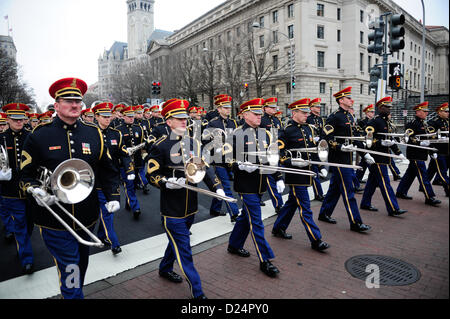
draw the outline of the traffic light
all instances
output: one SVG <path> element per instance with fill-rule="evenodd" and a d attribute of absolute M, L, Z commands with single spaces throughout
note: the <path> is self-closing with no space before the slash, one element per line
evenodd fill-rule
<path fill-rule="evenodd" d="M 295 89 L 296 83 L 296 81 L 295 76 L 292 76 L 292 80 L 291 81 L 292 85 L 292 89 Z"/>
<path fill-rule="evenodd" d="M 405 36 L 405 30 L 403 26 L 402 26 L 405 22 L 405 16 L 402 14 L 394 14 L 390 16 L 389 29 L 389 35 L 390 37 L 389 42 L 389 46 L 391 53 L 394 52 L 404 49 L 405 45 L 404 39 L 401 38 Z"/>
<path fill-rule="evenodd" d="M 159 82 L 154 81 L 153 83 L 152 81 L 152 95 L 160 95 L 161 93 L 161 86 L 160 88 L 161 83 Z"/>
<path fill-rule="evenodd" d="M 244 83 L 244 87 L 246 93 L 247 91 L 248 93 L 249 87 L 248 83 Z"/>
<path fill-rule="evenodd" d="M 389 75 L 390 73 L 389 80 L 389 86 L 390 86 L 392 90 L 397 91 L 401 89 L 403 85 L 402 75 L 401 70 L 401 64 L 399 63 L 390 63 L 389 66 Z"/>
<path fill-rule="evenodd" d="M 370 87 L 371 91 L 376 92 L 376 91 L 378 87 L 378 80 L 381 79 L 382 71 L 383 70 L 379 67 L 375 67 L 372 67 L 370 71 L 370 78 L 369 89 Z"/>
<path fill-rule="evenodd" d="M 385 24 L 383 18 L 380 17 L 379 20 L 370 23 L 369 28 L 369 29 L 374 30 L 368 34 L 368 52 L 371 53 L 375 53 L 379 55 L 382 55 L 383 49 L 383 41 Z"/>

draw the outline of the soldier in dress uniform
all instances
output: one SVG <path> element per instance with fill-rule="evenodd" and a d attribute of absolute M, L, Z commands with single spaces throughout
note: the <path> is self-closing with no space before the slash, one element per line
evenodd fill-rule
<path fill-rule="evenodd" d="M 215 109 L 206 113 L 205 118 L 208 122 L 219 117 L 219 113 L 217 109 Z M 214 97 L 214 103 L 218 100 L 230 96 L 226 94 L 221 94 Z"/>
<path fill-rule="evenodd" d="M 30 126 L 32 131 L 39 123 L 38 115 L 38 113 L 30 113 L 29 116 Z"/>
<path fill-rule="evenodd" d="M 186 109 L 189 104 L 186 100 L 174 99 L 163 107 L 162 113 L 169 128 L 169 135 L 162 135 L 152 146 L 149 151 L 147 176 L 152 185 L 160 189 L 160 201 L 161 219 L 169 241 L 163 258 L 159 266 L 159 275 L 172 282 L 178 283 L 182 281 L 182 277 L 173 271 L 173 265 L 176 260 L 182 272 L 189 285 L 191 296 L 196 299 L 206 299 L 202 289 L 200 277 L 194 266 L 190 242 L 190 235 L 189 230 L 194 221 L 194 216 L 198 211 L 197 192 L 185 189 L 181 186 L 169 182 L 171 181 L 180 184 L 188 183 L 184 172 L 173 167 L 183 165 L 192 157 L 201 157 L 201 143 L 186 134 L 187 120 L 188 116 Z M 219 194 L 224 195 L 221 185 L 211 168 L 207 168 L 204 181 L 209 188 Z"/>
<path fill-rule="evenodd" d="M 89 123 L 94 123 L 94 112 L 90 109 L 92 108 L 87 108 L 83 110 L 82 110 L 81 114 L 81 118 L 84 122 Z"/>
<path fill-rule="evenodd" d="M 313 219 L 313 213 L 310 207 L 310 202 L 308 190 L 308 186 L 312 185 L 313 177 L 309 176 L 286 173 L 285 183 L 290 186 L 289 199 L 284 205 L 278 217 L 273 226 L 272 234 L 283 239 L 291 239 L 292 235 L 285 233 L 297 209 L 299 209 L 301 222 L 304 226 L 311 244 L 312 249 L 322 251 L 330 247 L 323 239 L 319 228 L 315 223 Z M 307 119 L 310 112 L 310 99 L 306 98 L 294 102 L 288 106 L 292 113 L 293 122 L 287 126 L 285 130 L 280 135 L 278 140 L 281 158 L 280 162 L 286 167 L 299 167 L 305 170 L 312 170 L 312 166 L 307 163 L 292 162 L 292 157 L 288 150 L 296 148 L 308 148 L 316 146 L 314 129 L 314 125 L 307 124 Z M 319 161 L 317 154 L 303 153 L 302 158 L 306 160 Z"/>
<path fill-rule="evenodd" d="M 115 128 L 120 131 L 123 137 L 123 143 L 126 148 L 134 147 L 144 142 L 143 129 L 138 125 L 134 123 L 135 112 L 133 106 L 124 107 L 121 112 L 123 116 L 124 123 Z M 125 190 L 126 198 L 127 196 L 126 205 L 126 209 L 132 209 L 134 219 L 138 220 L 141 213 L 140 205 L 136 193 L 135 180 L 128 179 L 128 175 L 122 167 L 120 171 Z M 140 150 L 137 150 L 131 157 L 135 172 L 136 179 L 142 167 L 144 167 L 144 162 L 142 158 Z"/>
<path fill-rule="evenodd" d="M 369 121 L 374 118 L 375 114 L 375 108 L 373 104 L 370 104 L 363 109 L 363 113 L 366 114 L 364 118 L 359 120 L 357 124 L 361 130 L 365 135 L 365 130 Z M 361 182 L 362 184 L 365 173 L 365 172 L 368 167 L 367 162 L 361 159 L 359 164 L 362 168 L 363 169 L 356 172 L 356 176 L 360 184 Z"/>
<path fill-rule="evenodd" d="M 40 124 L 47 124 L 52 122 L 53 118 L 53 111 L 50 110 L 50 111 L 45 112 L 38 115 L 39 123 Z"/>
<path fill-rule="evenodd" d="M 0 112 L 0 133 L 1 133 L 7 130 L 9 126 L 8 127 L 7 117 L 6 113 Z"/>
<path fill-rule="evenodd" d="M 338 110 L 332 113 L 327 119 L 323 131 L 323 137 L 329 144 L 329 162 L 345 164 L 352 164 L 355 147 L 351 144 L 347 145 L 341 140 L 335 140 L 334 136 L 346 136 L 351 137 L 357 134 L 355 127 L 354 119 L 349 110 L 353 108 L 354 101 L 351 97 L 351 86 L 340 91 L 334 95 L 339 106 Z M 357 202 L 354 195 L 354 187 L 353 182 L 354 174 L 354 170 L 350 168 L 346 168 L 330 167 L 331 178 L 329 188 L 322 205 L 318 219 L 332 224 L 336 224 L 336 220 L 331 217 L 341 194 L 350 224 L 350 230 L 358 232 L 363 232 L 368 230 L 372 227 L 364 224 L 359 213 Z M 373 163 L 375 162 L 369 154 L 363 156 L 369 162 Z M 357 145 L 362 145 L 356 141 L 352 141 Z"/>
<path fill-rule="evenodd" d="M 418 177 L 420 185 L 424 191 L 425 199 L 425 204 L 435 206 L 442 202 L 439 200 L 435 199 L 435 194 L 433 190 L 427 174 L 425 161 L 428 159 L 429 151 L 417 148 L 407 147 L 406 156 L 410 162 L 408 167 L 398 186 L 396 194 L 397 198 L 407 199 L 411 199 L 413 198 L 407 195 L 409 189 L 415 178 Z M 430 104 L 426 101 L 417 105 L 413 109 L 415 112 L 415 119 L 411 122 L 407 123 L 405 130 L 409 135 L 408 144 L 418 145 L 427 147 L 431 146 L 429 140 L 421 141 L 416 135 L 426 134 L 435 132 L 435 130 L 432 126 L 428 126 L 425 120 L 429 112 L 428 105 Z"/>
<path fill-rule="evenodd" d="M 4 226 L 5 232 L 4 238 L 7 243 L 10 243 L 14 241 L 14 235 L 12 218 L 7 214 L 4 214 L 2 207 L 1 184 L 0 182 L 0 218 L 2 221 Z M 0 112 L 0 133 L 2 133 L 8 129 L 9 127 L 7 121 L 7 117 L 6 113 Z M 0 167 L 1 170 L 4 167 Z"/>
<path fill-rule="evenodd" d="M 163 117 L 162 117 L 159 105 L 152 105 L 150 109 L 152 113 L 152 116 L 150 120 L 150 125 L 152 130 L 157 126 L 160 124 L 165 122 Z"/>
<path fill-rule="evenodd" d="M 255 246 L 260 265 L 260 270 L 267 275 L 271 277 L 276 277 L 279 272 L 278 268 L 273 265 L 270 260 L 275 257 L 271 248 L 264 236 L 264 225 L 262 221 L 260 203 L 262 194 L 267 191 L 267 183 L 264 182 L 266 177 L 260 171 L 257 166 L 251 165 L 250 158 L 259 165 L 259 158 L 250 155 L 246 161 L 242 153 L 253 151 L 267 151 L 268 146 L 272 143 L 272 138 L 269 132 L 259 127 L 263 113 L 262 107 L 265 100 L 258 98 L 243 103 L 240 108 L 245 121 L 244 125 L 235 130 L 233 137 L 233 154 L 236 156 L 230 164 L 233 169 L 234 175 L 234 189 L 240 196 L 243 203 L 242 213 L 238 217 L 235 225 L 229 239 L 228 252 L 243 257 L 249 257 L 250 253 L 243 248 L 245 242 L 250 232 L 251 237 Z"/>
<path fill-rule="evenodd" d="M 1 168 L 0 173 L 0 183 L 2 215 L 7 232 L 12 231 L 8 228 L 12 225 L 12 229 L 16 240 L 18 256 L 21 263 L 23 273 L 30 274 L 33 272 L 33 263 L 34 261 L 30 236 L 27 225 L 26 202 L 26 195 L 19 186 L 20 178 L 20 169 L 22 161 L 21 154 L 25 141 L 29 134 L 29 130 L 24 129 L 24 121 L 26 117 L 26 112 L 30 110 L 27 105 L 20 103 L 12 103 L 3 106 L 2 110 L 6 113 L 9 127 L 6 131 L 0 134 L 0 143 L 5 149 L 8 155 L 8 160 L 9 168 Z"/>
<path fill-rule="evenodd" d="M 115 128 L 123 124 L 123 117 L 121 112 L 126 106 L 122 104 L 117 104 L 119 105 L 114 106 L 112 115 L 111 126 Z"/>
<path fill-rule="evenodd" d="M 260 127 L 270 131 L 272 135 L 274 140 L 278 139 L 279 134 L 281 134 L 282 126 L 281 121 L 274 115 L 277 113 L 278 107 L 277 103 L 278 101 L 277 97 L 272 97 L 265 100 L 263 108 L 264 114 L 261 120 Z M 270 197 L 274 208 L 277 214 L 279 213 L 284 203 L 282 198 L 282 194 L 284 190 L 284 183 L 279 181 L 283 181 L 282 174 L 277 172 L 273 174 L 266 174 L 266 182 L 267 184 L 269 197 Z"/>
<path fill-rule="evenodd" d="M 447 173 L 449 166 L 449 145 L 444 143 L 437 143 L 435 144 L 431 143 L 431 146 L 438 149 L 437 156 L 433 154 L 433 157 L 430 161 L 427 172 L 428 180 L 431 181 L 436 173 L 436 178 L 444 188 L 447 197 L 449 197 L 449 179 Z M 449 131 L 449 113 L 448 102 L 442 104 L 436 108 L 436 112 L 438 116 L 437 119 L 429 121 L 428 125 L 432 126 L 436 132 L 441 131 Z"/>
<path fill-rule="evenodd" d="M 123 138 L 121 132 L 111 126 L 111 118 L 114 105 L 109 102 L 103 102 L 93 107 L 92 110 L 94 112 L 96 121 L 103 135 L 104 142 L 108 148 L 110 154 L 117 171 L 116 176 L 118 181 L 120 178 L 120 167 L 123 167 L 128 180 L 134 180 L 135 176 L 134 169 L 131 159 L 128 154 L 123 143 Z M 106 208 L 106 198 L 101 188 L 97 189 L 100 203 L 100 224 L 97 235 L 100 240 L 107 245 L 111 247 L 112 254 L 117 254 L 122 251 L 120 245 L 117 235 L 114 228 L 114 213 L 109 212 Z"/>
<path fill-rule="evenodd" d="M 407 212 L 404 210 L 400 209 L 394 192 L 391 186 L 388 171 L 388 166 L 392 161 L 393 158 L 374 154 L 375 163 L 369 166 L 369 174 L 363 196 L 360 205 L 361 209 L 372 211 L 377 211 L 379 210 L 371 205 L 371 199 L 378 185 L 386 206 L 387 211 L 389 216 L 398 216 Z M 388 96 L 380 100 L 375 104 L 380 114 L 368 121 L 366 128 L 366 132 L 372 131 L 374 140 L 371 149 L 382 153 L 390 154 L 391 149 L 397 155 L 403 156 L 406 160 L 396 144 L 389 140 L 379 133 L 392 133 L 388 124 L 389 120 L 390 109 L 392 106 L 392 98 Z"/>
<path fill-rule="evenodd" d="M 83 238 L 89 240 L 89 236 L 83 231 L 54 204 L 55 196 L 40 187 L 41 183 L 38 179 L 39 167 L 44 167 L 53 173 L 57 166 L 65 160 L 77 158 L 83 160 L 89 164 L 94 172 L 96 186 L 101 188 L 107 200 L 106 207 L 111 213 L 120 209 L 117 174 L 99 128 L 91 124 L 84 123 L 79 120 L 82 107 L 82 98 L 87 89 L 87 84 L 82 80 L 75 78 L 66 78 L 57 81 L 50 86 L 49 93 L 55 100 L 55 109 L 57 114 L 52 123 L 39 125 L 28 137 L 24 145 L 21 158 L 21 189 L 38 197 L 50 207 Z M 89 248 L 76 240 L 45 207 L 41 207 L 33 198 L 34 223 L 39 227 L 45 244 L 55 261 L 58 272 L 60 288 L 63 298 L 83 298 L 83 286 L 89 258 Z M 94 191 L 84 200 L 76 204 L 61 204 L 90 230 L 94 228 L 99 216 L 99 205 L 98 194 Z"/>
<path fill-rule="evenodd" d="M 320 116 L 321 98 L 315 98 L 310 101 L 309 107 L 311 111 L 307 119 L 307 123 L 314 127 L 314 138 L 316 143 L 320 140 L 320 136 L 322 131 L 325 124 L 325 120 Z M 320 177 L 326 178 L 328 173 L 327 169 L 323 166 L 315 165 L 311 165 L 312 169 L 317 175 L 313 178 L 313 182 L 312 184 L 315 197 L 314 200 L 323 201 L 324 197 L 323 194 L 323 190 L 320 181 Z"/>
<path fill-rule="evenodd" d="M 151 135 L 151 131 L 150 122 L 144 118 L 144 109 L 143 105 L 138 105 L 134 107 L 135 115 L 134 123 L 142 128 L 143 136 L 144 140 L 147 141 Z M 137 179 L 135 181 L 137 188 L 142 189 L 144 194 L 149 194 L 150 190 L 150 185 L 147 180 L 145 176 L 145 165 L 142 165 L 137 175 Z M 146 157 L 147 153 L 143 150 L 144 151 L 138 151 L 142 158 Z"/>
<path fill-rule="evenodd" d="M 234 197 L 231 188 L 232 173 L 230 168 L 226 162 L 225 157 L 226 153 L 232 149 L 231 145 L 227 144 L 227 139 L 237 127 L 236 121 L 230 118 L 232 97 L 230 96 L 225 96 L 216 100 L 215 103 L 217 112 L 219 115 L 217 118 L 211 119 L 206 127 L 204 134 L 211 136 L 206 140 L 213 144 L 213 139 L 222 139 L 218 142 L 222 145 L 222 147 L 217 154 L 221 155 L 218 160 L 213 162 L 215 169 L 215 173 L 221 182 L 224 189 L 225 194 L 230 197 Z M 223 201 L 213 197 L 210 208 L 210 216 L 223 216 L 227 214 L 221 211 Z M 236 203 L 225 202 L 226 207 L 232 222 L 236 221 L 236 219 L 239 213 L 239 209 Z M 212 138 L 210 133 L 215 129 L 220 129 L 225 133 L 218 136 Z"/>

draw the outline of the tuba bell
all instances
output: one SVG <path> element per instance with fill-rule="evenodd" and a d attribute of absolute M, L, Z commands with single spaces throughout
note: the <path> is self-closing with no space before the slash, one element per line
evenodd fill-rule
<path fill-rule="evenodd" d="M 54 211 L 38 196 L 33 194 L 34 199 L 42 204 L 61 224 L 68 231 L 76 238 L 79 243 L 89 246 L 103 247 L 103 243 L 88 229 L 68 211 L 64 208 L 60 202 L 67 204 L 75 204 L 80 202 L 87 198 L 94 188 L 95 180 L 94 172 L 88 163 L 80 159 L 69 159 L 58 165 L 54 172 L 49 171 L 46 167 L 39 167 L 39 176 L 38 180 L 41 184 L 40 188 L 48 192 L 50 189 L 56 198 L 55 204 L 85 232 L 92 238 L 93 242 L 87 241 L 82 238 Z M 31 192 L 29 188 L 28 192 Z"/>

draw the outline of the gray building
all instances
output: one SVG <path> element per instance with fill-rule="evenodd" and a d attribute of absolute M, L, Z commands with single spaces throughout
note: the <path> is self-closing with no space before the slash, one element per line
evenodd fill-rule
<path fill-rule="evenodd" d="M 6 52 L 7 56 L 13 59 L 14 60 L 16 60 L 16 56 L 17 52 L 13 39 L 11 36 L 8 36 L 0 35 L 0 49 Z"/>

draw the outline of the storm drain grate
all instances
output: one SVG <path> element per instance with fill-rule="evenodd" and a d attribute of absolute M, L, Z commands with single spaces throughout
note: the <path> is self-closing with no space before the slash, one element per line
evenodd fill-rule
<path fill-rule="evenodd" d="M 368 265 L 377 265 L 379 269 L 379 284 L 387 286 L 402 286 L 414 283 L 420 279 L 421 275 L 419 270 L 410 264 L 398 259 L 389 256 L 371 255 L 358 255 L 360 256 L 355 256 L 346 261 L 345 266 L 347 270 L 353 277 L 364 280 L 371 274 L 371 271 L 366 271 Z"/>

